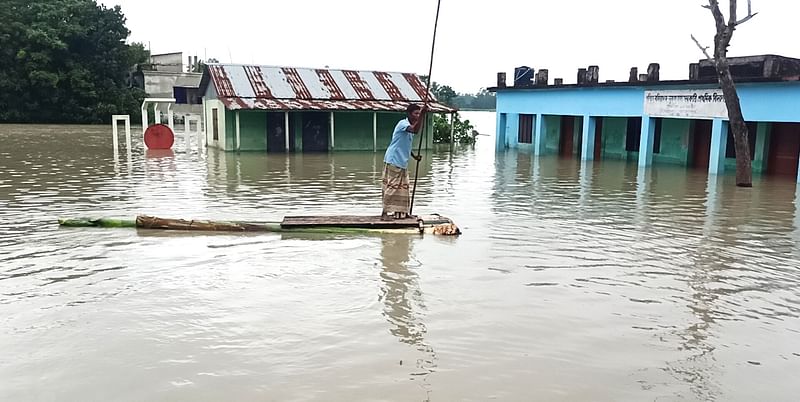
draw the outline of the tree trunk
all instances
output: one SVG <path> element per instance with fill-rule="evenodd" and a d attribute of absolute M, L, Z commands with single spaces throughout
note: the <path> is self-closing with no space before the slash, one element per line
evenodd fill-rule
<path fill-rule="evenodd" d="M 722 55 L 717 55 L 715 59 L 717 70 L 719 74 L 719 82 L 721 86 L 725 100 L 735 148 L 736 164 L 736 185 L 742 187 L 752 187 L 752 174 L 751 159 L 747 127 L 745 123 L 741 109 L 740 102 L 730 70 L 726 56 Z"/>

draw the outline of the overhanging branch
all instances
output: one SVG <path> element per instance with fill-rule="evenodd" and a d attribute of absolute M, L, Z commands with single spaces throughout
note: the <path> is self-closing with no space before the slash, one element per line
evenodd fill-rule
<path fill-rule="evenodd" d="M 750 14 L 749 15 L 743 18 L 735 23 L 735 26 L 737 26 L 744 23 L 748 21 L 759 13 L 756 13 L 758 12 Z"/>
<path fill-rule="evenodd" d="M 692 39 L 698 47 L 703 53 L 706 56 L 707 60 L 713 62 L 713 60 L 710 56 L 708 52 L 709 47 L 708 46 L 704 47 L 700 43 L 692 33 L 691 37 Z"/>

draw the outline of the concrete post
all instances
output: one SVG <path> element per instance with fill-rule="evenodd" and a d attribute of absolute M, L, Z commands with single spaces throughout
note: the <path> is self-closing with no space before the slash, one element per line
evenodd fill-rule
<path fill-rule="evenodd" d="M 290 151 L 290 147 L 289 122 L 289 112 L 285 110 L 284 116 L 284 120 L 285 142 L 285 151 L 288 152 Z"/>
<path fill-rule="evenodd" d="M 142 125 L 142 136 L 146 130 L 148 126 L 148 120 L 149 120 L 147 104 L 148 103 L 144 102 L 143 103 L 141 107 Z"/>
<path fill-rule="evenodd" d="M 538 156 L 545 154 L 546 146 L 546 138 L 547 128 L 545 119 L 545 115 L 541 114 L 537 114 L 535 117 L 534 128 L 535 126 L 534 139 L 534 154 Z"/>
<path fill-rule="evenodd" d="M 118 151 L 119 144 L 118 137 L 118 121 L 124 121 L 126 144 L 126 148 L 129 152 L 131 148 L 131 134 L 130 115 L 112 115 L 112 126 L 113 140 L 114 154 L 116 158 Z"/>
<path fill-rule="evenodd" d="M 798 163 L 798 170 L 797 183 L 800 183 L 800 160 Z"/>
<path fill-rule="evenodd" d="M 159 103 L 155 102 L 153 107 L 154 113 L 154 124 L 160 124 L 161 122 L 161 113 L 159 109 Z"/>
<path fill-rule="evenodd" d="M 167 107 L 168 125 L 170 129 L 174 132 L 174 114 L 172 110 L 171 109 L 172 103 L 167 103 Z"/>
<path fill-rule="evenodd" d="M 237 110 L 235 113 L 235 139 L 236 141 L 235 148 L 237 152 L 240 151 L 241 138 L 240 127 L 240 112 Z"/>
<path fill-rule="evenodd" d="M 334 113 L 332 110 L 330 113 L 330 148 L 332 151 L 335 147 L 335 130 Z"/>
<path fill-rule="evenodd" d="M 456 114 L 455 113 L 451 113 L 450 118 L 450 147 L 451 152 L 454 148 L 454 138 L 455 118 Z"/>
<path fill-rule="evenodd" d="M 640 135 L 639 158 L 639 162 L 638 164 L 640 168 L 644 167 L 648 167 L 652 165 L 653 153 L 653 146 L 655 134 L 655 119 L 645 115 L 642 118 L 642 122 Z"/>
<path fill-rule="evenodd" d="M 377 151 L 377 113 L 375 110 L 373 113 L 373 152 L 376 153 Z"/>
<path fill-rule="evenodd" d="M 581 144 L 582 148 L 581 153 L 581 160 L 593 160 L 594 156 L 595 131 L 596 125 L 596 117 L 592 117 L 584 114 L 583 118 L 582 139 Z"/>
<path fill-rule="evenodd" d="M 496 151 L 502 151 L 507 148 L 506 139 L 505 140 L 507 129 L 507 113 L 497 113 L 496 134 Z"/>
<path fill-rule="evenodd" d="M 714 119 L 712 125 L 712 131 L 711 146 L 709 162 L 709 174 L 715 175 L 724 173 L 725 156 L 727 145 L 727 138 L 728 122 L 721 119 Z"/>

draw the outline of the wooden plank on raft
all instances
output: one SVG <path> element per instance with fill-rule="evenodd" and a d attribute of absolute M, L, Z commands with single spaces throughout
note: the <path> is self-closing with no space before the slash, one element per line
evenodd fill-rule
<path fill-rule="evenodd" d="M 387 229 L 414 228 L 438 224 L 451 223 L 450 219 L 435 215 L 424 216 L 417 218 L 382 220 L 380 216 L 369 216 L 344 215 L 340 216 L 286 216 L 281 224 L 282 228 L 334 227 L 351 228 L 374 228 Z"/>

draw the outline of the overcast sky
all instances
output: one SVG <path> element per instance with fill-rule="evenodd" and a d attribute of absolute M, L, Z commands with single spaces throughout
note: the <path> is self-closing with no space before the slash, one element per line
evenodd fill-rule
<path fill-rule="evenodd" d="M 661 79 L 688 79 L 688 64 L 701 58 L 702 54 L 689 37 L 693 33 L 706 45 L 712 45 L 713 20 L 709 11 L 700 7 L 704 0 L 491 0 L 442 0 L 433 69 L 433 80 L 451 86 L 458 92 L 475 92 L 480 88 L 495 85 L 497 72 L 506 71 L 511 82 L 514 67 L 525 65 L 538 69 L 548 68 L 550 78 L 563 77 L 566 83 L 575 83 L 577 68 L 600 65 L 600 80 L 627 80 L 629 68 L 636 65 L 642 73 L 650 62 L 661 63 Z M 179 51 L 202 58 L 216 58 L 221 62 L 306 67 L 321 67 L 427 73 L 437 0 L 274 0 L 256 1 L 234 0 L 99 0 L 107 6 L 120 5 L 132 33 L 129 40 L 149 43 L 154 54 Z M 736 30 L 729 55 L 776 54 L 800 58 L 800 37 L 797 33 L 800 0 L 753 0 L 753 10 L 760 14 Z M 739 0 L 741 15 L 746 14 L 746 0 Z M 728 0 L 720 0 L 726 13 Z"/>

